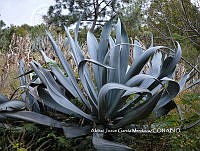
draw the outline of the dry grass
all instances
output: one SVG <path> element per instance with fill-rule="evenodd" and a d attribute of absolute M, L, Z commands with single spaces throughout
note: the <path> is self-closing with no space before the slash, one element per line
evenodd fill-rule
<path fill-rule="evenodd" d="M 0 68 L 0 93 L 2 93 L 6 95 L 10 95 L 13 91 L 19 85 L 19 81 L 17 79 L 13 79 L 18 75 L 18 63 L 20 59 L 23 59 L 28 67 L 29 67 L 29 62 L 33 59 L 37 61 L 42 64 L 44 64 L 44 62 L 38 50 L 34 52 L 31 50 L 35 49 L 35 45 L 39 45 L 38 49 L 43 49 L 47 55 L 49 57 L 59 62 L 54 53 L 52 50 L 52 47 L 47 37 L 42 37 L 44 38 L 39 41 L 32 41 L 28 35 L 24 37 L 19 37 L 15 35 L 13 35 L 11 43 L 9 47 L 9 52 L 5 54 L 0 55 L 0 63 L 1 61 Z M 64 42 L 65 38 L 58 34 L 57 43 L 62 50 L 67 59 L 71 66 L 74 72 L 77 73 L 77 67 L 75 63 L 73 58 L 72 58 L 69 45 L 68 46 L 64 46 Z M 186 70 L 184 66 L 184 63 L 179 63 L 176 69 L 176 80 L 179 80 L 186 72 Z M 83 53 L 86 58 L 90 58 L 87 49 L 87 45 L 83 45 L 82 48 Z M 133 46 L 131 46 L 130 53 L 130 64 L 132 63 L 134 58 L 133 59 L 132 53 L 133 55 Z M 200 87 L 198 86 L 197 86 L 193 88 L 193 91 L 200 92 Z M 196 74 L 190 82 L 194 81 L 200 77 L 197 75 Z M 149 67 L 149 65 L 146 65 L 144 70 L 146 71 Z M 91 72 L 91 65 L 89 65 L 90 69 Z"/>
<path fill-rule="evenodd" d="M 9 97 L 19 85 L 19 80 L 17 79 L 15 79 L 17 75 L 18 71 L 16 70 L 18 69 L 17 66 L 19 65 L 15 64 L 12 64 L 8 69 L 7 63 L 6 65 L 7 60 L 6 56 L 0 56 L 0 63 L 1 61 L 0 70 L 0 93 L 1 93 Z"/>

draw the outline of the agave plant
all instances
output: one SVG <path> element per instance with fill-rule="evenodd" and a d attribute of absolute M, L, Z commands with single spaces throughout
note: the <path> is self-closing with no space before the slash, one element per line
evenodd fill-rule
<path fill-rule="evenodd" d="M 67 60 L 49 32 L 47 34 L 54 50 L 62 65 L 62 69 L 58 66 L 56 62 L 47 57 L 45 53 L 41 51 L 44 59 L 48 64 L 48 70 L 34 60 L 30 63 L 32 70 L 25 73 L 23 62 L 20 63 L 20 78 L 22 87 L 28 90 L 22 94 L 22 101 L 13 100 L 11 101 L 0 95 L 0 120 L 3 121 L 11 119 L 27 121 L 63 129 L 64 133 L 67 138 L 77 137 L 93 133 L 93 141 L 94 147 L 98 150 L 114 150 L 119 151 L 132 149 L 130 147 L 106 140 L 102 131 L 106 129 L 114 129 L 125 128 L 145 119 L 150 115 L 154 117 L 159 117 L 165 115 L 171 110 L 177 106 L 173 99 L 184 87 L 186 82 L 189 77 L 189 74 L 184 75 L 180 81 L 176 82 L 173 78 L 176 66 L 181 58 L 181 47 L 177 42 L 177 50 L 169 56 L 163 55 L 162 50 L 169 50 L 171 53 L 171 49 L 163 46 L 153 46 L 153 43 L 146 51 L 142 46 L 139 41 L 135 40 L 134 44 L 130 44 L 123 24 L 119 18 L 115 28 L 116 37 L 114 41 L 110 34 L 112 27 L 112 19 L 105 24 L 102 31 L 99 42 L 96 38 L 90 31 L 87 35 L 87 42 L 88 52 L 91 58 L 84 58 L 81 48 L 78 43 L 78 33 L 80 21 L 77 24 L 74 34 L 74 39 L 70 34 L 69 30 L 65 27 L 66 32 L 71 54 L 78 68 L 79 82 Z M 67 123 L 53 119 L 49 116 L 42 114 L 39 103 L 54 110 L 67 115 L 85 119 L 87 121 L 84 126 L 72 123 Z M 25 76 L 33 71 L 36 76 L 31 82 L 27 84 Z M 133 55 L 135 60 L 130 64 L 130 45 L 134 45 Z M 76 101 L 80 102 L 85 108 L 81 108 L 71 99 L 76 97 Z M 147 64 L 151 65 L 146 71 L 144 67 Z"/>

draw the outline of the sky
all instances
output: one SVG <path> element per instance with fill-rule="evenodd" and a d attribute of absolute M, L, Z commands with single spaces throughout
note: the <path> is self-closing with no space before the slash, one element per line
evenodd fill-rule
<path fill-rule="evenodd" d="M 0 20 L 3 20 L 6 24 L 8 26 L 11 24 L 16 25 L 20 25 L 25 24 L 34 25 L 41 24 L 42 22 L 42 15 L 46 14 L 47 11 L 49 6 L 55 4 L 55 0 L 0 0 Z"/>
<path fill-rule="evenodd" d="M 45 15 L 47 12 L 49 6 L 55 4 L 55 0 L 0 0 L 0 20 L 3 20 L 6 24 L 8 26 L 11 24 L 16 25 L 20 25 L 25 24 L 34 25 L 41 24 L 42 22 L 42 15 Z M 191 0 L 193 3 L 200 4 L 200 0 Z"/>

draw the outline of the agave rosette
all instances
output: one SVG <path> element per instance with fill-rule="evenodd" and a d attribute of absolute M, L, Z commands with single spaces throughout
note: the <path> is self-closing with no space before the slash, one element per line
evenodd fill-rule
<path fill-rule="evenodd" d="M 15 100 L 11 101 L 0 94 L 0 120 L 4 121 L 8 119 L 17 119 L 55 127 L 63 129 L 66 137 L 71 138 L 89 134 L 91 133 L 91 128 L 97 127 L 115 129 L 128 126 L 146 118 L 152 113 L 157 117 L 165 115 L 172 109 L 177 107 L 173 99 L 184 87 L 189 75 L 188 73 L 178 82 L 174 81 L 173 77 L 177 63 L 181 60 L 181 47 L 177 42 L 177 49 L 172 56 L 166 56 L 162 54 L 160 50 L 164 49 L 171 50 L 163 46 L 153 46 L 153 44 L 146 51 L 139 42 L 135 39 L 134 44 L 130 44 L 124 26 L 119 19 L 115 27 L 116 36 L 114 41 L 110 34 L 112 27 L 112 19 L 104 25 L 99 42 L 96 38 L 90 31 L 87 35 L 87 46 L 90 59 L 86 59 L 83 54 L 81 48 L 78 43 L 78 33 L 80 22 L 78 22 L 74 32 L 74 39 L 70 34 L 69 30 L 65 27 L 66 32 L 71 54 L 78 68 L 78 73 L 82 87 L 81 89 L 73 70 L 67 60 L 49 32 L 47 34 L 55 52 L 63 68 L 62 71 L 53 60 L 47 57 L 45 53 L 41 51 L 44 59 L 48 64 L 48 69 L 43 68 L 40 64 L 35 61 L 30 62 L 32 70 L 28 72 L 24 72 L 24 65 L 22 60 L 20 64 L 20 74 L 21 85 L 25 85 L 28 90 L 22 94 L 22 101 Z M 70 123 L 65 123 L 61 122 L 41 113 L 39 104 L 41 104 L 59 112 L 80 118 L 84 118 L 89 121 L 90 125 L 81 126 Z M 116 143 L 104 139 L 102 133 L 93 133 L 93 144 L 97 150 L 132 150 L 129 147 Z M 35 72 L 36 78 L 31 83 L 27 84 L 25 76 L 31 72 Z M 82 111 L 70 98 L 75 98 L 84 105 L 87 109 Z M 133 52 L 134 60 L 130 65 L 130 45 L 134 45 Z M 144 67 L 148 62 L 150 66 L 145 72 Z M 87 63 L 92 64 L 92 72 Z M 129 101 L 129 96 L 133 97 Z"/>

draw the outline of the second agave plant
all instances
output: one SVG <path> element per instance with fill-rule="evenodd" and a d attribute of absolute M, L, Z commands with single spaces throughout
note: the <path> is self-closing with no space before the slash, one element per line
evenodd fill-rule
<path fill-rule="evenodd" d="M 108 140 L 104 139 L 104 133 L 100 133 L 105 129 L 109 129 L 113 130 L 121 128 L 125 128 L 145 119 L 150 115 L 154 117 L 159 117 L 167 114 L 172 109 L 177 107 L 173 99 L 184 87 L 184 86 L 190 74 L 186 74 L 179 82 L 174 81 L 173 78 L 176 66 L 181 58 L 181 47 L 177 42 L 177 48 L 171 56 L 162 55 L 161 50 L 165 50 L 172 51 L 164 46 L 153 46 L 153 44 L 146 51 L 139 42 L 135 39 L 134 44 L 130 44 L 128 38 L 124 25 L 119 19 L 115 27 L 116 36 L 113 39 L 110 35 L 112 28 L 112 19 L 104 25 L 99 41 L 90 31 L 87 35 L 87 49 L 90 56 L 89 59 L 84 56 L 78 42 L 78 33 L 80 21 L 78 22 L 74 32 L 74 39 L 70 34 L 69 30 L 65 27 L 68 42 L 70 46 L 70 52 L 78 69 L 79 81 L 67 60 L 49 32 L 47 34 L 52 45 L 53 49 L 62 65 L 62 69 L 58 66 L 56 62 L 47 57 L 43 51 L 41 51 L 44 59 L 48 64 L 48 70 L 35 61 L 31 62 L 32 71 L 25 73 L 23 70 L 23 62 L 21 62 L 20 71 L 21 86 L 29 91 L 22 94 L 22 100 L 9 100 L 3 96 L 0 96 L 0 119 L 11 119 L 22 120 L 63 129 L 64 133 L 67 138 L 80 137 L 80 136 L 92 134 L 94 147 L 98 150 L 114 150 L 119 151 L 132 149 L 127 146 L 112 142 Z M 81 125 L 74 123 L 67 123 L 53 119 L 46 115 L 42 114 L 39 103 L 60 113 L 80 118 L 85 119 L 85 124 Z M 27 83 L 24 75 L 34 71 L 36 78 L 29 83 Z M 130 46 L 133 46 L 133 54 L 134 60 L 130 64 Z M 146 64 L 150 65 L 147 70 L 144 68 Z M 77 101 L 81 103 L 81 108 L 77 105 Z"/>

